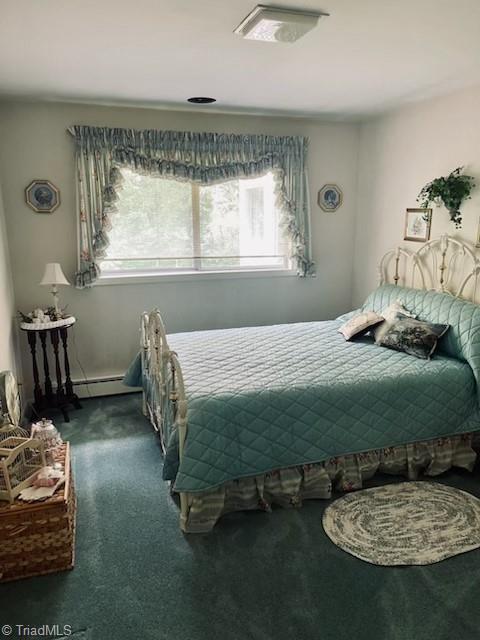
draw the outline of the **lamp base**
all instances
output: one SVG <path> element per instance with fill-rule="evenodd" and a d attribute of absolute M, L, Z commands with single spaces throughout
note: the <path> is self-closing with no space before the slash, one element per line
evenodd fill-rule
<path fill-rule="evenodd" d="M 62 318 L 62 314 L 59 305 L 59 300 L 58 289 L 56 285 L 52 285 L 52 287 L 51 292 L 54 300 L 55 318 L 52 319 L 55 320 L 59 320 Z"/>

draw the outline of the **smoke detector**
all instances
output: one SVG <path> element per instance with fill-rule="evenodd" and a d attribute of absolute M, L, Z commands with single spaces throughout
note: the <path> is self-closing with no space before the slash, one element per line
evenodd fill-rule
<path fill-rule="evenodd" d="M 284 42 L 288 43 L 296 41 L 316 26 L 320 17 L 329 15 L 328 13 L 312 11 L 305 11 L 280 7 L 261 5 L 257 5 L 235 29 L 233 33 L 240 34 L 243 38 L 271 42 Z"/>

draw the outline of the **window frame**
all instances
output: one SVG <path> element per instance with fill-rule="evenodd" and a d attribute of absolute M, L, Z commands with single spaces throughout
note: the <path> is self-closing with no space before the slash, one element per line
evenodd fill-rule
<path fill-rule="evenodd" d="M 102 267 L 99 278 L 95 281 L 95 285 L 125 284 L 134 283 L 149 283 L 185 280 L 196 280 L 197 278 L 214 279 L 254 277 L 296 276 L 297 272 L 293 266 L 293 260 L 289 255 L 285 256 L 284 264 L 277 267 L 270 265 L 264 267 L 257 265 L 234 266 L 230 267 L 206 268 L 202 266 L 200 226 L 200 183 L 191 182 L 192 223 L 193 245 L 193 263 L 196 268 L 184 267 L 178 267 L 174 269 L 166 269 L 156 268 L 141 270 L 118 269 L 109 271 Z"/>

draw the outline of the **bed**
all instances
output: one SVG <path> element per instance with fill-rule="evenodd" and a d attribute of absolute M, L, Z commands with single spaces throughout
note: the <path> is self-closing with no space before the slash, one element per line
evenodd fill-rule
<path fill-rule="evenodd" d="M 416 477 L 420 472 L 435 476 L 454 466 L 472 470 L 476 456 L 471 440 L 480 429 L 479 396 L 480 362 L 480 307 L 465 298 L 475 299 L 478 264 L 473 250 L 457 240 L 445 236 L 426 244 L 415 254 L 401 247 L 385 255 L 380 266 L 381 284 L 367 299 L 362 308 L 378 312 L 398 299 L 419 318 L 451 325 L 435 357 L 427 361 L 376 345 L 368 335 L 347 343 L 337 330 L 350 314 L 328 321 L 172 334 L 167 336 L 159 310 L 141 315 L 141 352 L 126 376 L 126 383 L 143 386 L 143 409 L 158 433 L 164 454 L 163 476 L 180 498 L 180 524 L 183 532 L 208 532 L 223 514 L 233 511 L 256 509 L 270 510 L 273 504 L 297 508 L 306 499 L 331 497 L 333 489 L 355 490 L 378 471 Z"/>

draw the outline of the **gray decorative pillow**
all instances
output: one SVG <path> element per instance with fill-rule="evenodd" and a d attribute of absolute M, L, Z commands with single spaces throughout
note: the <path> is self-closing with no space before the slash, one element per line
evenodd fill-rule
<path fill-rule="evenodd" d="M 409 317 L 415 318 L 416 316 L 408 311 L 399 300 L 397 300 L 382 310 L 380 315 L 384 318 L 385 322 L 374 329 L 373 333 L 376 343 L 380 344 L 383 337 L 391 326 L 400 318 Z"/>
<path fill-rule="evenodd" d="M 449 325 L 435 324 L 406 317 L 399 319 L 389 326 L 388 329 L 377 344 L 395 350 L 404 352 L 422 359 L 430 359 L 436 348 L 438 341 L 449 329 Z"/>

